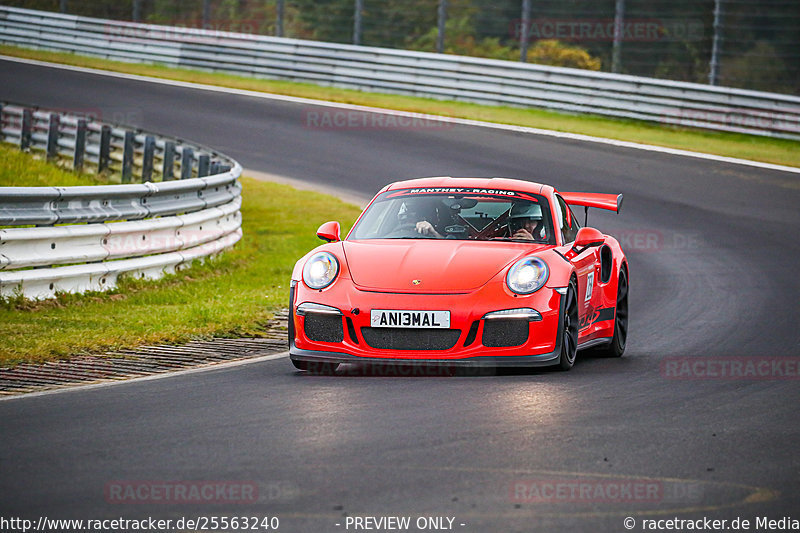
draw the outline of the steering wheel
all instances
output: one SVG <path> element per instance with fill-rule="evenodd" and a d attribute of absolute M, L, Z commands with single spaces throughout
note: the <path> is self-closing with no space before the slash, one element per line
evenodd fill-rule
<path fill-rule="evenodd" d="M 416 230 L 416 223 L 404 223 L 399 225 L 384 237 L 389 238 L 438 238 L 434 235 L 427 235 L 420 233 Z"/>

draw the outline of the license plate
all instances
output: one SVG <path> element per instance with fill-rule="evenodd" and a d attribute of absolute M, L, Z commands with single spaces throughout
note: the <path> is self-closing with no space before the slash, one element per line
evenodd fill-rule
<path fill-rule="evenodd" d="M 399 328 L 450 328 L 450 311 L 420 311 L 398 310 L 371 310 L 371 326 L 376 327 Z"/>

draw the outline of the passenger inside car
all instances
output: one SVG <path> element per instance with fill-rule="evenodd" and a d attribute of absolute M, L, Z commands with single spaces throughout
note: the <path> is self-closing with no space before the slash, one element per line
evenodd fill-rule
<path fill-rule="evenodd" d="M 546 242 L 547 237 L 543 221 L 541 206 L 537 204 L 527 203 L 516 203 L 512 206 L 509 218 L 509 230 L 511 238 L 532 240 Z"/>

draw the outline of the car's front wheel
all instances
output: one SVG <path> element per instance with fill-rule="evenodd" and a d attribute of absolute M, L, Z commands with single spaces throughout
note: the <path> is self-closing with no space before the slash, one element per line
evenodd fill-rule
<path fill-rule="evenodd" d="M 579 323 L 578 313 L 577 292 L 575 281 L 571 279 L 565 296 L 566 300 L 561 326 L 563 331 L 562 335 L 561 352 L 558 365 L 561 370 L 570 370 L 574 364 L 577 353 L 578 327 Z"/>
<path fill-rule="evenodd" d="M 311 374 L 315 374 L 330 375 L 334 374 L 340 363 L 330 363 L 311 361 L 296 360 L 292 359 L 292 363 L 298 370 L 305 371 Z"/>

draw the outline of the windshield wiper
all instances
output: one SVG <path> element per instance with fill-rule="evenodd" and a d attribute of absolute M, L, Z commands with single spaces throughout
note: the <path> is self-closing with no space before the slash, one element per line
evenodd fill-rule
<path fill-rule="evenodd" d="M 487 240 L 497 240 L 507 242 L 529 243 L 534 244 L 542 244 L 542 242 L 534 240 L 521 238 L 503 237 L 494 237 Z"/>

